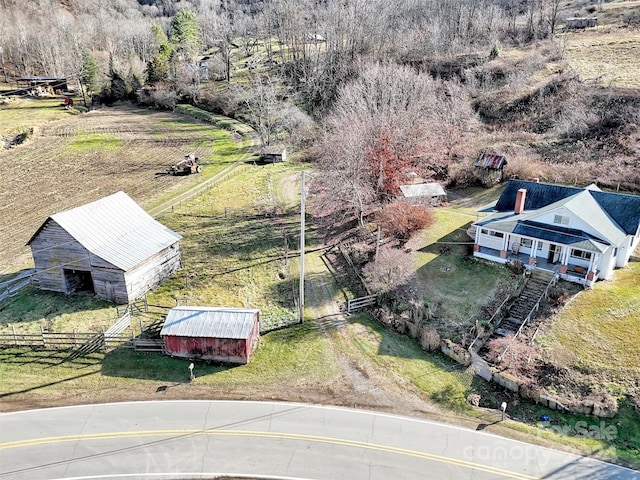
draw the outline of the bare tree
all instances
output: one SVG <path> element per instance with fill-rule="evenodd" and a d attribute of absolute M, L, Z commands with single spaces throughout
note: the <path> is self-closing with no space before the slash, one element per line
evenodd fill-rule
<path fill-rule="evenodd" d="M 363 269 L 365 280 L 371 291 L 378 294 L 384 294 L 395 290 L 399 287 L 406 284 L 412 279 L 415 274 L 415 269 L 411 255 L 403 250 L 390 247 L 384 247 L 379 250 L 378 256 L 375 261 L 368 263 Z"/>
<path fill-rule="evenodd" d="M 397 193 L 397 182 L 408 179 L 409 172 L 414 171 L 426 178 L 433 176 L 446 177 L 448 166 L 464 143 L 464 138 L 474 127 L 475 117 L 461 85 L 435 80 L 426 74 L 417 73 L 410 68 L 388 63 L 383 65 L 363 64 L 359 78 L 341 88 L 334 112 L 325 119 L 325 134 L 318 144 L 317 155 L 323 172 L 322 191 L 327 193 L 327 202 L 333 202 L 336 209 L 354 212 L 362 220 L 364 213 Z"/>

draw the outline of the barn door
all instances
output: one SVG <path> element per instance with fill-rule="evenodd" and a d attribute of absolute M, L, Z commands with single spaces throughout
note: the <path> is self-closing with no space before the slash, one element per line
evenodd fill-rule
<path fill-rule="evenodd" d="M 115 301 L 115 298 L 114 287 L 112 283 L 113 282 L 107 281 L 105 283 L 105 292 L 106 300 L 111 301 Z"/>

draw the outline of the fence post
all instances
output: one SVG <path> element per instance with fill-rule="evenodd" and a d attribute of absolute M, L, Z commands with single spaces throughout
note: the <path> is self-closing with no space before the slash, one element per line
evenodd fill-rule
<path fill-rule="evenodd" d="M 15 330 L 15 326 L 13 324 L 12 326 L 12 331 L 14 339 L 14 342 L 15 346 L 18 346 L 17 338 Z"/>
<path fill-rule="evenodd" d="M 73 332 L 73 340 L 74 350 L 77 346 L 77 339 L 76 330 L 74 327 Z"/>
<path fill-rule="evenodd" d="M 42 343 L 43 347 L 46 348 L 45 335 L 45 333 L 43 327 L 41 326 Z"/>

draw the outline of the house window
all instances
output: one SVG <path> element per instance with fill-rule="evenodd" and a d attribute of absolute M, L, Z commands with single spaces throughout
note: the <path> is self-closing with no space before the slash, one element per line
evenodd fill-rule
<path fill-rule="evenodd" d="M 582 250 L 572 249 L 571 252 L 571 257 L 580 259 L 589 260 L 591 259 L 592 253 L 587 251 Z"/>
<path fill-rule="evenodd" d="M 569 218 L 568 216 L 558 215 L 554 215 L 554 222 L 555 224 L 568 225 L 569 223 Z"/>
<path fill-rule="evenodd" d="M 522 247 L 529 248 L 533 247 L 532 246 L 533 241 L 530 239 L 526 239 L 522 238 L 520 242 Z"/>
<path fill-rule="evenodd" d="M 501 232 L 492 231 L 485 229 L 481 229 L 481 234 L 501 238 L 505 235 Z"/>

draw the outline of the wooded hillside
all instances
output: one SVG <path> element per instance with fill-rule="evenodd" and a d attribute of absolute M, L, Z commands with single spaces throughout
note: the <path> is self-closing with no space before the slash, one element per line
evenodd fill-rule
<path fill-rule="evenodd" d="M 17 88 L 17 78 L 33 76 L 65 77 L 71 87 L 100 97 L 105 104 L 128 99 L 159 108 L 173 109 L 177 103 L 186 102 L 251 122 L 265 144 L 288 143 L 304 158 L 320 161 L 327 174 L 325 185 L 335 208 L 361 214 L 392 199 L 409 173 L 452 186 L 477 183 L 472 161 L 483 151 L 507 156 L 505 175 L 564 183 L 586 184 L 594 182 L 605 188 L 640 191 L 638 132 L 640 101 L 633 72 L 617 77 L 596 76 L 595 63 L 589 63 L 606 44 L 615 46 L 611 63 L 618 57 L 627 69 L 640 68 L 625 51 L 639 46 L 633 41 L 639 22 L 640 8 L 635 1 L 478 0 L 363 0 L 337 1 L 289 0 L 151 1 L 40 0 L 36 2 L 0 1 L 0 69 L 8 89 Z M 596 28 L 567 30 L 567 18 L 598 17 Z M 353 181 L 338 193 L 334 179 Z"/>

